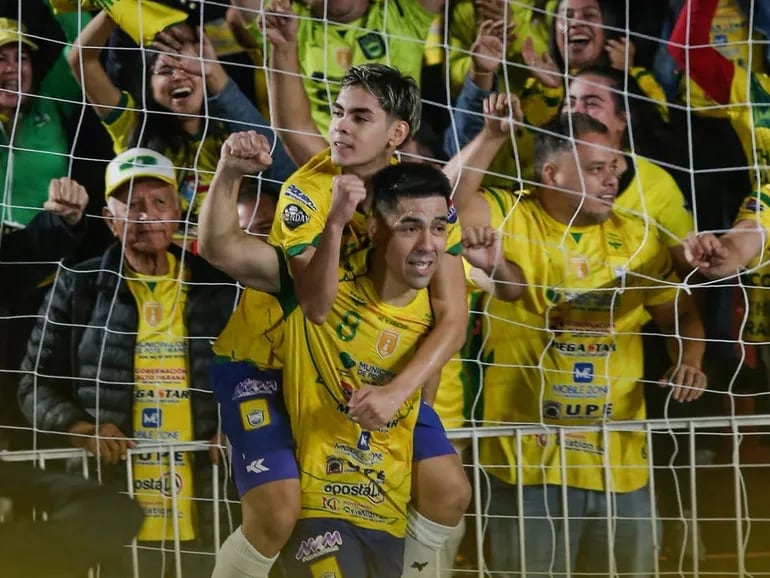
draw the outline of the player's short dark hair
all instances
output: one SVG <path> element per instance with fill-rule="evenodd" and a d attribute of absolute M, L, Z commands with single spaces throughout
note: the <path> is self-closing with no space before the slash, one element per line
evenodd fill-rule
<path fill-rule="evenodd" d="M 396 68 L 376 63 L 368 63 L 348 68 L 341 81 L 341 88 L 350 87 L 361 87 L 375 97 L 384 111 L 388 114 L 406 122 L 409 126 L 409 136 L 416 134 L 420 127 L 421 111 L 421 104 L 419 88 L 414 78 L 403 74 Z"/>
<path fill-rule="evenodd" d="M 424 198 L 440 196 L 449 202 L 452 190 L 449 180 L 443 172 L 429 164 L 409 162 L 403 162 L 395 165 L 390 165 L 374 174 L 371 180 L 372 194 L 372 210 L 375 215 L 383 218 L 397 210 L 399 199 L 412 198 Z"/>
<path fill-rule="evenodd" d="M 558 116 L 538 130 L 535 141 L 535 153 L 534 164 L 535 176 L 538 181 L 542 181 L 542 172 L 544 165 L 552 159 L 554 155 L 573 150 L 574 142 L 583 140 L 586 135 L 593 134 L 607 135 L 609 131 L 604 124 L 583 113 L 567 113 Z"/>

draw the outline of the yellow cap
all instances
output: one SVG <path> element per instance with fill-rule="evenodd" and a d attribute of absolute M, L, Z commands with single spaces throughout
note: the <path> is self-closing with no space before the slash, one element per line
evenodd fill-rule
<path fill-rule="evenodd" d="M 32 49 L 37 50 L 39 46 L 27 38 L 26 27 L 18 22 L 17 20 L 6 18 L 0 18 L 0 46 L 12 43 L 18 43 L 20 41 Z"/>
<path fill-rule="evenodd" d="M 105 199 L 114 193 L 124 184 L 132 180 L 140 178 L 154 178 L 172 185 L 176 187 L 177 183 L 175 171 L 173 164 L 167 157 L 153 150 L 145 148 L 133 148 L 125 151 L 114 158 L 108 165 L 105 174 Z"/>

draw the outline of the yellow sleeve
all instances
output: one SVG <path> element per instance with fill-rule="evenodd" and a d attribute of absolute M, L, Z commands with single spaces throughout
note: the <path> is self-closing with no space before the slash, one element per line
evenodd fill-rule
<path fill-rule="evenodd" d="M 665 92 L 653 75 L 648 69 L 641 67 L 632 67 L 631 71 L 631 75 L 635 78 L 641 89 L 645 94 L 654 101 L 661 115 L 667 123 L 669 119 L 669 114 Z"/>
<path fill-rule="evenodd" d="M 560 111 L 564 96 L 564 88 L 562 84 L 554 88 L 543 86 L 541 82 L 532 76 L 526 83 L 521 99 L 521 104 L 526 123 L 538 126 L 543 126 L 557 115 Z"/>
<path fill-rule="evenodd" d="M 760 190 L 746 196 L 743 201 L 734 222 L 736 224 L 741 221 L 748 220 L 756 222 L 767 231 L 770 232 L 770 185 L 767 185 Z"/>
<path fill-rule="evenodd" d="M 281 190 L 276 210 L 276 217 L 268 240 L 272 244 L 280 247 L 289 258 L 299 255 L 309 246 L 317 246 L 325 226 L 330 208 L 331 184 L 326 194 L 322 194 L 319 188 L 310 183 L 310 179 L 302 178 L 296 174 L 287 180 Z"/>
<path fill-rule="evenodd" d="M 128 92 L 123 91 L 118 105 L 106 116 L 102 119 L 102 123 L 112 139 L 114 147 L 114 152 L 118 154 L 130 148 L 130 144 L 134 130 L 138 121 L 138 114 L 135 101 Z"/>
<path fill-rule="evenodd" d="M 188 17 L 187 12 L 149 0 L 101 0 L 97 2 L 92 0 L 90 4 L 97 4 L 99 8 L 103 8 L 125 33 L 126 31 L 138 45 L 149 44 L 153 41 L 157 33 L 168 27 L 185 21 Z"/>
<path fill-rule="evenodd" d="M 677 289 L 669 284 L 679 281 L 673 269 L 670 250 L 663 245 L 656 235 L 648 235 L 643 250 L 642 267 L 645 278 L 641 280 L 642 284 L 651 288 L 644 291 L 644 301 L 647 306 L 661 305 L 673 301 L 677 298 Z"/>
<path fill-rule="evenodd" d="M 654 177 L 642 182 L 648 209 L 652 208 L 651 215 L 663 229 L 660 236 L 664 245 L 668 247 L 674 247 L 680 244 L 683 240 L 694 228 L 694 223 L 692 215 L 685 205 L 684 195 L 671 175 L 666 171 L 654 164 Z"/>

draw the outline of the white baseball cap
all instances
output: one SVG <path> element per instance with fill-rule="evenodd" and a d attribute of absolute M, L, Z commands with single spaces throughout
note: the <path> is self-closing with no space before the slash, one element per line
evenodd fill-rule
<path fill-rule="evenodd" d="M 176 173 L 172 162 L 165 156 L 153 150 L 146 148 L 133 148 L 125 151 L 116 156 L 108 165 L 105 174 L 105 199 L 109 198 L 113 194 L 124 184 L 134 179 L 143 178 L 154 178 L 177 187 Z"/>

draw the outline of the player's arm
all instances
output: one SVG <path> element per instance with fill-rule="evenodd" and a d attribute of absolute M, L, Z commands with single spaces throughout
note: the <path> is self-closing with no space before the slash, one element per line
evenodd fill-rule
<path fill-rule="evenodd" d="M 466 226 L 488 225 L 490 220 L 487 205 L 477 194 L 485 172 L 500 149 L 512 135 L 512 124 L 514 119 L 519 121 L 523 118 L 517 99 L 514 95 L 492 94 L 484 101 L 485 126 L 475 138 L 450 160 L 443 170 L 455 188 L 453 197 L 461 222 Z"/>
<path fill-rule="evenodd" d="M 653 320 L 664 334 L 668 335 L 667 343 L 672 364 L 661 381 L 662 385 L 670 385 L 674 388 L 673 398 L 678 401 L 692 401 L 700 397 L 707 385 L 707 378 L 700 368 L 705 350 L 705 334 L 702 322 L 693 298 L 682 291 L 677 298 L 662 304 L 647 305 L 647 309 Z"/>
<path fill-rule="evenodd" d="M 339 175 L 334 178 L 332 188 L 332 204 L 317 246 L 307 246 L 302 253 L 291 258 L 289 268 L 294 281 L 295 291 L 301 308 L 306 318 L 316 324 L 324 324 L 337 296 L 340 252 L 344 228 L 350 222 L 357 207 L 366 197 L 366 187 L 362 179 L 354 175 Z"/>
<path fill-rule="evenodd" d="M 490 226 L 463 227 L 463 257 L 474 267 L 471 271 L 471 279 L 484 291 L 498 299 L 505 301 L 514 301 L 522 297 L 525 287 L 525 281 L 523 273 L 519 266 L 506 258 L 503 253 L 498 231 Z"/>
<path fill-rule="evenodd" d="M 765 245 L 767 236 L 766 231 L 751 219 L 743 219 L 734 225 L 731 230 L 719 237 L 710 233 L 696 234 L 691 232 L 683 242 L 686 259 L 691 266 L 696 268 L 708 278 L 715 279 L 734 275 L 741 269 L 747 266 L 751 260 L 758 256 Z"/>
<path fill-rule="evenodd" d="M 237 200 L 241 182 L 244 176 L 262 171 L 270 166 L 270 145 L 265 137 L 253 131 L 231 134 L 222 146 L 221 156 L 208 193 L 202 205 L 199 217 L 199 253 L 214 266 L 223 271 L 241 283 L 256 290 L 274 293 L 280 291 L 280 272 L 279 261 L 275 249 L 260 239 L 243 231 L 239 226 L 237 214 Z"/>
<path fill-rule="evenodd" d="M 100 61 L 100 55 L 110 35 L 117 27 L 115 23 L 106 12 L 102 11 L 87 24 L 78 36 L 67 57 L 68 62 L 75 78 L 82 86 L 88 100 L 92 105 L 97 115 L 101 118 L 107 117 L 119 103 L 121 98 L 121 91 L 114 85 Z"/>
<path fill-rule="evenodd" d="M 265 34 L 271 43 L 269 75 L 270 88 L 269 95 L 272 118 L 289 155 L 297 166 L 301 166 L 327 146 L 325 139 L 320 133 L 312 117 L 311 106 L 302 81 L 297 40 L 298 19 L 288 0 L 274 0 L 267 10 L 261 25 Z"/>
<path fill-rule="evenodd" d="M 735 69 L 734 64 L 709 45 L 711 28 L 719 0 L 690 0 L 681 11 L 671 35 L 668 47 L 669 52 L 679 67 L 686 73 L 714 100 L 720 104 L 727 104 L 730 99 L 731 86 Z"/>

